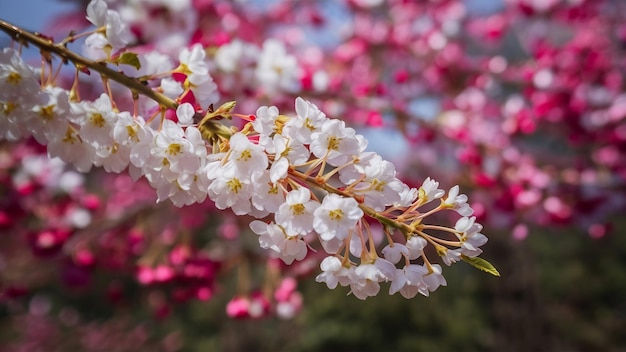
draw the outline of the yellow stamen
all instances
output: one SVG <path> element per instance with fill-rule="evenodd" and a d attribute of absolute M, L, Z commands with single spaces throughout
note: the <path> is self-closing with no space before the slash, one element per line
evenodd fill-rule
<path fill-rule="evenodd" d="M 68 128 L 65 135 L 62 140 L 62 142 L 67 143 L 73 144 L 80 141 L 75 137 L 75 134 L 71 127 L 68 127 Z"/>
<path fill-rule="evenodd" d="M 232 192 L 237 193 L 242 189 L 242 185 L 238 178 L 233 178 L 227 182 L 227 184 Z"/>
<path fill-rule="evenodd" d="M 137 134 L 137 130 L 132 126 L 127 126 L 126 128 L 130 140 L 132 140 L 136 142 L 139 142 L 139 139 Z"/>
<path fill-rule="evenodd" d="M 338 221 L 342 219 L 344 214 L 342 210 L 340 209 L 337 209 L 329 211 L 329 218 L 332 220 Z"/>
<path fill-rule="evenodd" d="M 173 143 L 169 145 L 166 152 L 170 155 L 174 155 L 174 156 L 180 153 L 181 153 L 182 147 L 180 144 L 176 143 Z"/>
<path fill-rule="evenodd" d="M 19 107 L 19 105 L 13 102 L 10 101 L 3 104 L 3 106 L 2 111 L 5 116 L 7 116 Z"/>
<path fill-rule="evenodd" d="M 106 122 L 102 114 L 98 113 L 92 113 L 90 117 L 90 121 L 93 126 L 101 128 L 104 127 L 104 126 Z"/>
<path fill-rule="evenodd" d="M 339 139 L 335 137 L 328 137 L 327 141 L 328 149 L 338 151 L 340 139 Z"/>
<path fill-rule="evenodd" d="M 291 210 L 293 215 L 300 215 L 304 214 L 305 210 L 305 206 L 303 204 L 299 203 L 298 204 L 292 205 L 291 206 Z"/>
<path fill-rule="evenodd" d="M 48 105 L 50 106 L 42 107 L 39 113 L 41 118 L 46 121 L 51 121 L 54 117 L 54 109 L 55 105 Z"/>
<path fill-rule="evenodd" d="M 309 130 L 314 131 L 315 129 L 315 128 L 312 124 L 310 119 L 307 117 L 304 122 L 304 127 L 308 128 Z"/>
<path fill-rule="evenodd" d="M 252 158 L 252 155 L 249 149 L 245 149 L 247 150 L 242 151 L 237 159 L 238 160 L 248 161 L 248 160 Z"/>
<path fill-rule="evenodd" d="M 386 182 L 382 181 L 377 180 L 379 179 L 374 179 L 371 183 L 371 188 L 375 190 L 375 191 L 382 192 L 384 189 L 385 184 L 386 186 Z"/>
<path fill-rule="evenodd" d="M 22 77 L 19 73 L 15 72 L 11 72 L 8 76 L 7 78 L 7 82 L 11 84 L 15 84 L 16 85 L 20 83 L 22 79 Z"/>

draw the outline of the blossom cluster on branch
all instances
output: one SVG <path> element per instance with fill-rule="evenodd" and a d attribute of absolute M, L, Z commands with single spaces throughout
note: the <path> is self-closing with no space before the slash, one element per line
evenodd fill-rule
<path fill-rule="evenodd" d="M 595 238 L 610 233 L 610 217 L 625 208 L 623 159 L 624 146 L 623 45 L 625 38 L 621 24 L 626 13 L 623 5 L 614 1 L 574 1 L 558 0 L 542 2 L 525 0 L 487 1 L 481 5 L 459 0 L 427 2 L 345 0 L 330 3 L 310 1 L 275 1 L 259 6 L 248 2 L 161 1 L 109 2 L 129 29 L 110 34 L 128 40 L 143 66 L 136 76 L 152 73 L 150 66 L 170 65 L 168 57 L 175 57 L 191 44 L 198 43 L 207 49 L 208 69 L 222 95 L 234 97 L 242 111 L 254 111 L 260 105 L 275 105 L 282 111 L 292 110 L 295 97 L 304 96 L 330 115 L 340 116 L 354 127 L 360 126 L 374 134 L 395 135 L 407 148 L 419 146 L 420 153 L 405 153 L 396 165 L 406 181 L 417 187 L 428 175 L 448 184 L 460 184 L 469 192 L 478 220 L 493 227 L 512 229 L 514 238 L 523 239 L 533 226 L 577 225 Z M 96 60 L 106 56 L 106 46 L 85 45 L 85 55 Z M 162 89 L 178 88 L 166 79 Z"/>
<path fill-rule="evenodd" d="M 235 101 L 214 108 L 222 95 L 211 75 L 205 49 L 199 43 L 183 48 L 177 55 L 177 62 L 157 51 L 137 55 L 125 47 L 133 39 L 121 16 L 102 0 L 94 0 L 87 6 L 87 18 L 97 30 L 71 36 L 58 43 L 3 22 L 0 27 L 15 39 L 18 48 L 5 48 L 0 55 L 0 128 L 4 141 L 18 141 L 32 138 L 45 147 L 50 158 L 58 158 L 81 172 L 89 172 L 94 165 L 112 173 L 127 171 L 134 181 L 145 179 L 156 192 L 158 202 L 170 200 L 177 208 L 205 202 L 208 197 L 218 210 L 229 209 L 238 216 L 250 216 L 256 219 L 249 224 L 261 247 L 288 265 L 306 259 L 319 243 L 325 254 L 320 256 L 322 273 L 315 278 L 329 287 L 349 286 L 352 294 L 361 299 L 379 294 L 381 282 L 390 282 L 389 294 L 399 292 L 408 299 L 418 294 L 427 295 L 446 283 L 441 266 L 433 261 L 429 246 L 446 266 L 462 260 L 497 276 L 495 268 L 478 257 L 486 240 L 465 195 L 455 185 L 447 192 L 439 188 L 439 183 L 427 177 L 420 187 L 410 187 L 397 177 L 394 165 L 376 153 L 366 151 L 367 141 L 341 120 L 329 118 L 314 104 L 300 97 L 295 98 L 295 115 L 282 115 L 276 106 L 260 106 L 253 115 L 234 113 Z M 295 90 L 281 77 L 294 62 L 273 55 L 283 49 L 278 44 L 266 41 L 263 50 L 274 54 L 261 54 L 257 68 L 257 80 L 274 83 L 267 90 L 269 98 L 276 87 L 290 91 Z M 143 267 L 137 275 L 141 282 L 164 282 L 174 277 L 182 262 L 174 249 L 168 260 L 172 266 Z M 95 72 L 101 76 L 102 91 L 95 100 L 81 98 L 81 75 Z M 58 70 L 54 65 L 57 57 L 74 65 L 76 74 L 68 89 L 59 84 Z M 42 67 L 36 68 L 25 63 L 19 54 L 23 44 L 35 45 L 42 51 Z M 431 224 L 432 215 L 449 209 L 461 215 L 454 226 Z M 91 59 L 81 56 L 67 49 L 67 44 L 85 36 Z M 182 273 L 213 281 L 215 268 L 194 269 L 188 262 Z M 37 239 L 44 248 L 50 241 L 62 243 L 72 235 L 60 231 Z M 291 287 L 288 294 L 278 294 L 280 302 L 291 301 L 294 291 Z M 213 293 L 204 286 L 195 295 L 207 298 Z M 124 93 L 132 98 L 128 109 L 121 108 Z M 381 235 L 387 243 L 379 249 Z"/>

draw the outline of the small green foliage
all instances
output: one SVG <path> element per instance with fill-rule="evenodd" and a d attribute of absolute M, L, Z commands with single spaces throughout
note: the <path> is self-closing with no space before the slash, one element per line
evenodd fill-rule
<path fill-rule="evenodd" d="M 119 65 L 119 64 L 123 64 L 135 67 L 136 69 L 140 69 L 141 65 L 137 54 L 132 52 L 124 52 L 123 54 L 116 59 L 115 58 L 115 63 Z"/>
<path fill-rule="evenodd" d="M 485 260 L 481 258 L 477 257 L 468 257 L 462 254 L 461 258 L 462 260 L 479 269 L 486 272 L 498 277 L 501 275 L 498 271 L 492 264 Z"/>

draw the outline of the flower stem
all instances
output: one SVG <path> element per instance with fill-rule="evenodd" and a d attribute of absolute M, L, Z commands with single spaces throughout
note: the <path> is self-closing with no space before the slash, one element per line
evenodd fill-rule
<path fill-rule="evenodd" d="M 401 222 L 397 221 L 379 213 L 374 210 L 373 209 L 362 204 L 358 204 L 366 215 L 378 221 L 383 225 L 400 230 L 404 235 L 407 238 L 416 233 L 417 229 L 416 228 Z M 306 174 L 304 174 L 296 170 L 289 170 L 289 173 L 310 185 L 314 187 L 322 189 L 330 193 L 334 193 L 346 197 L 352 197 L 352 195 L 347 192 L 340 190 L 325 183 L 316 182 L 315 178 Z"/>

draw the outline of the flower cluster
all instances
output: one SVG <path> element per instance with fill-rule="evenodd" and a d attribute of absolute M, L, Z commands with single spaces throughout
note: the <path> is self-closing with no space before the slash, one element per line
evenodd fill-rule
<path fill-rule="evenodd" d="M 158 193 L 160 200 L 171 199 L 174 204 L 181 206 L 203 201 L 206 197 L 208 183 L 205 170 L 207 150 L 199 130 L 195 127 L 188 126 L 195 111 L 188 102 L 177 109 L 178 123 L 166 119 L 158 126 L 160 130 L 153 129 L 141 116 L 133 116 L 127 111 L 120 112 L 115 109 L 109 96 L 104 93 L 93 102 L 85 101 L 76 102 L 70 101 L 70 92 L 55 86 L 41 87 L 36 77 L 35 69 L 25 64 L 15 50 L 5 48 L 2 53 L 0 63 L 2 70 L 2 90 L 0 100 L 2 106 L 0 122 L 4 127 L 2 139 L 15 140 L 32 136 L 41 144 L 47 145 L 50 157 L 56 157 L 75 166 L 81 172 L 89 171 L 92 166 L 103 167 L 106 171 L 118 173 L 128 168 L 131 174 L 137 177 L 145 176 Z"/>
<path fill-rule="evenodd" d="M 294 117 L 282 116 L 276 107 L 260 107 L 241 130 L 217 128 L 209 111 L 199 123 L 194 123 L 196 109 L 188 102 L 177 106 L 175 120 L 164 118 L 152 122 L 124 111 L 120 112 L 105 92 L 95 102 L 70 100 L 71 92 L 51 85 L 41 87 L 35 76 L 36 69 L 24 64 L 16 51 L 4 48 L 1 62 L 3 88 L 0 99 L 3 105 L 2 124 L 7 126 L 3 138 L 9 139 L 33 137 L 47 146 L 49 155 L 73 164 L 80 171 L 87 171 L 94 165 L 111 172 L 120 172 L 126 169 L 136 178 L 144 176 L 156 190 L 159 202 L 169 198 L 176 207 L 201 202 L 208 196 L 219 209 L 231 208 L 236 215 L 251 215 L 259 219 L 272 215 L 270 223 L 254 220 L 249 227 L 258 235 L 261 247 L 269 250 L 288 264 L 306 257 L 311 239 L 317 237 L 325 251 L 331 255 L 323 264 L 324 272 L 317 278 L 332 287 L 339 283 L 350 286 L 353 293 L 362 299 L 378 293 L 380 281 L 392 281 L 392 293 L 399 290 L 408 297 L 419 291 L 426 295 L 445 283 L 438 266 L 429 262 L 422 252 L 427 242 L 431 242 L 448 265 L 464 257 L 471 258 L 481 253 L 479 248 L 487 239 L 479 232 L 482 227 L 475 223 L 465 195 L 458 195 L 458 187 L 452 188 L 445 199 L 436 182 L 428 179 L 420 189 L 410 188 L 397 178 L 394 166 L 373 152 L 366 152 L 366 140 L 340 120 L 330 119 L 313 104 L 297 97 Z M 425 232 L 430 227 L 422 222 L 426 216 L 443 209 L 453 209 L 463 216 L 455 228 L 444 229 L 457 237 L 452 241 L 429 235 Z M 382 222 L 390 244 L 381 259 L 378 255 L 367 218 Z M 207 74 L 199 60 L 193 60 L 193 49 L 180 59 L 190 82 Z M 419 280 L 413 275 L 409 281 L 405 273 L 415 265 L 409 261 L 423 257 Z M 403 233 L 406 243 L 418 241 L 411 251 L 403 250 L 404 245 L 392 239 L 394 232 Z M 440 204 L 423 214 L 417 209 L 441 197 Z M 403 270 L 394 266 L 405 257 Z M 231 107 L 218 110 L 229 115 Z M 333 259 L 341 264 L 338 268 L 330 263 Z M 358 258 L 359 265 L 352 263 L 351 258 Z M 458 247 L 450 250 L 442 244 Z M 402 289 L 408 285 L 417 290 Z"/>
<path fill-rule="evenodd" d="M 249 225 L 258 236 L 261 246 L 270 250 L 288 264 L 305 257 L 311 237 L 317 238 L 330 256 L 322 261 L 323 273 L 316 279 L 334 289 L 338 283 L 344 286 L 349 285 L 354 295 L 362 299 L 379 293 L 379 282 L 392 281 L 391 294 L 399 291 L 408 298 L 419 292 L 426 295 L 445 283 L 440 267 L 423 257 L 423 264 L 416 270 L 410 261 L 422 257 L 424 248 L 429 241 L 434 244 L 447 265 L 457 261 L 463 256 L 474 257 L 481 253 L 479 247 L 488 240 L 479 232 L 483 227 L 475 223 L 465 195 L 458 195 L 458 187 L 453 187 L 443 200 L 444 191 L 438 188 L 438 183 L 429 179 L 418 189 L 409 187 L 397 178 L 394 166 L 374 153 L 365 151 L 366 141 L 341 121 L 328 118 L 314 105 L 298 97 L 295 108 L 296 116 L 291 118 L 281 115 L 276 107 L 260 107 L 251 125 L 255 132 L 256 145 L 241 134 L 235 134 L 230 142 L 230 152 L 219 162 L 220 170 L 234 170 L 220 174 L 222 188 L 214 200 L 218 207 L 243 202 L 245 210 L 238 206 L 239 211 L 256 216 L 273 213 L 273 220 L 268 223 L 257 220 Z M 442 209 L 453 209 L 463 216 L 451 232 L 457 236 L 457 249 L 446 249 L 438 239 L 423 232 L 429 226 L 421 224 L 424 217 Z M 403 243 L 397 243 L 391 237 L 393 230 L 387 230 L 389 243 L 380 258 L 376 252 L 371 230 L 365 215 L 403 232 L 411 250 Z M 440 201 L 439 205 L 426 214 L 417 210 L 432 201 Z M 407 280 L 406 271 L 422 273 Z M 403 269 L 394 267 L 404 258 Z M 350 258 L 359 258 L 356 265 Z"/>
<path fill-rule="evenodd" d="M 623 209 L 624 199 L 617 190 L 623 185 L 623 166 L 619 162 L 624 145 L 622 84 L 624 77 L 620 56 L 625 36 L 619 20 L 625 15 L 622 7 L 612 1 L 550 1 L 510 0 L 502 4 L 478 5 L 461 0 L 421 3 L 401 1 L 339 1 L 327 6 L 321 3 L 296 4 L 286 0 L 277 0 L 261 8 L 240 2 L 173 1 L 107 2 L 106 11 L 102 5 L 92 5 L 90 18 L 114 17 L 115 10 L 127 25 L 135 36 L 127 48 L 137 52 L 143 67 L 147 57 L 175 57 L 195 43 L 206 49 L 210 72 L 220 92 L 248 111 L 254 111 L 262 100 L 283 110 L 290 109 L 296 96 L 306 96 L 325 111 L 373 134 L 397 135 L 396 148 L 402 152 L 402 163 L 396 163 L 405 181 L 416 185 L 429 175 L 449 184 L 469 182 L 473 187 L 471 195 L 478 219 L 493 226 L 511 229 L 515 238 L 523 238 L 529 224 L 544 226 L 576 224 L 597 235 L 596 228 L 610 229 L 609 218 Z M 528 141 L 551 141 L 564 147 L 551 153 L 537 153 Z M 166 78 L 161 88 L 172 100 L 179 96 L 168 88 L 180 89 L 179 83 Z M 419 143 L 421 153 L 408 153 L 408 144 Z M 565 171 L 562 177 L 552 177 L 554 164 Z M 568 164 L 572 157 L 582 164 L 572 167 Z M 575 156 L 581 149 L 590 151 L 583 156 Z M 60 19 L 54 28 L 62 27 L 66 21 Z M 591 184 L 593 192 L 585 190 Z"/>
<path fill-rule="evenodd" d="M 332 289 L 346 285 L 359 300 L 379 294 L 382 283 L 389 283 L 389 293 L 411 298 L 419 293 L 425 296 L 446 284 L 441 265 L 432 261 L 432 255 L 447 266 L 462 260 L 480 269 L 498 275 L 497 269 L 478 257 L 487 241 L 465 197 L 456 185 L 447 192 L 439 188 L 439 183 L 427 177 L 417 189 L 401 181 L 393 164 L 376 153 L 367 151 L 367 140 L 342 120 L 327 117 L 316 104 L 296 96 L 292 114 L 281 114 L 278 106 L 254 106 L 255 115 L 234 114 L 235 101 L 214 108 L 222 93 L 209 71 L 216 66 L 223 71 L 238 71 L 237 65 L 246 65 L 247 75 L 262 83 L 264 95 L 298 92 L 302 87 L 297 77 L 301 68 L 280 40 L 266 40 L 255 65 L 247 66 L 251 48 L 238 41 L 223 45 L 216 53 L 212 63 L 203 46 L 196 44 L 180 49 L 177 65 L 169 56 L 155 51 L 131 52 L 127 49 L 126 25 L 120 22 L 120 15 L 101 0 L 93 0 L 88 7 L 88 20 L 97 26 L 96 31 L 71 36 L 56 44 L 28 32 L 4 26 L 0 27 L 21 40 L 32 42 L 48 56 L 59 55 L 76 65 L 76 77 L 69 90 L 60 85 L 51 60 L 45 60 L 41 68 L 34 68 L 22 61 L 19 50 L 3 48 L 0 58 L 0 140 L 21 141 L 32 139 L 44 146 L 49 157 L 74 166 L 81 173 L 98 167 L 111 174 L 126 171 L 134 181 L 150 184 L 158 202 L 170 201 L 176 207 L 204 204 L 209 197 L 211 206 L 244 217 L 251 231 L 256 234 L 268 265 L 264 290 L 252 290 L 245 284 L 249 255 L 242 250 L 217 255 L 194 250 L 187 240 L 174 240 L 173 228 L 189 231 L 205 220 L 157 221 L 159 230 L 145 224 L 131 228 L 123 255 L 113 257 L 115 268 L 139 256 L 131 275 L 146 288 L 168 288 L 172 300 L 209 299 L 215 291 L 215 278 L 226 256 L 232 256 L 239 270 L 238 293 L 226 309 L 231 317 L 261 317 L 271 312 L 285 318 L 293 317 L 303 303 L 292 279 L 300 269 L 319 259 L 322 272 L 315 279 Z M 101 224 L 88 211 L 78 207 L 67 215 L 70 226 L 53 227 L 43 221 L 33 241 L 41 254 L 55 254 L 72 245 L 72 260 L 67 263 L 68 282 L 79 287 L 88 281 L 96 259 L 88 241 L 82 242 L 75 232 L 92 230 Z M 120 207 L 106 210 L 114 225 L 106 230 L 100 251 L 106 253 L 118 243 L 114 234 L 128 230 L 127 224 L 140 216 L 141 210 L 124 215 Z M 92 70 L 100 74 L 105 89 L 90 99 L 80 99 L 78 74 Z M 99 61 L 83 58 L 67 49 L 67 43 L 89 33 L 85 44 Z M 433 225 L 434 214 L 448 210 L 458 213 L 455 226 Z M 167 316 L 170 307 L 159 292 L 151 303 L 158 317 Z M 278 260 L 291 267 L 279 287 L 281 275 Z M 132 110 L 123 96 L 126 88 L 132 92 Z M 239 237 L 235 230 L 222 238 L 226 243 Z M 144 233 L 159 237 L 144 242 Z M 276 289 L 273 300 L 269 291 Z"/>

